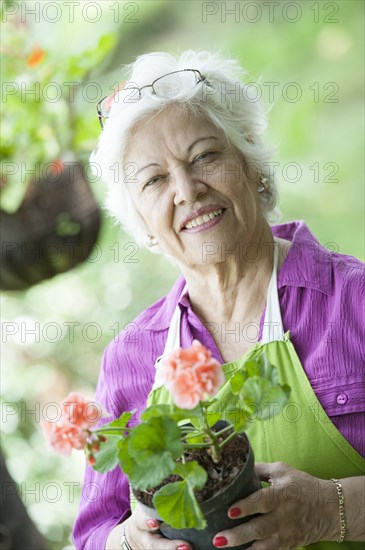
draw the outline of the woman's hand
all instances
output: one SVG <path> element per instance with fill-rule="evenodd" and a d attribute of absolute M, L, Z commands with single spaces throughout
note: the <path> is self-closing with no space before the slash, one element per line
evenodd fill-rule
<path fill-rule="evenodd" d="M 274 463 L 256 463 L 255 467 L 261 479 L 270 482 L 270 486 L 262 489 L 242 500 L 238 501 L 229 508 L 228 516 L 235 519 L 254 514 L 262 514 L 234 528 L 217 533 L 214 538 L 213 543 L 216 547 L 232 547 L 253 541 L 250 549 L 255 550 L 267 550 L 290 549 L 305 545 L 322 540 L 337 540 L 339 532 L 338 496 L 333 482 L 319 479 L 280 462 Z"/>
<path fill-rule="evenodd" d="M 190 544 L 182 540 L 171 540 L 167 539 L 160 534 L 159 529 L 160 522 L 146 515 L 142 507 L 138 504 L 132 514 L 125 523 L 125 533 L 127 541 L 132 550 L 191 550 Z"/>

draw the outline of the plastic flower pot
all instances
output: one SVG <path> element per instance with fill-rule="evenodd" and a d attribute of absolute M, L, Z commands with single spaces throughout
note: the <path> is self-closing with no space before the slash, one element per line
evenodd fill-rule
<path fill-rule="evenodd" d="M 248 450 L 247 459 L 243 467 L 237 476 L 229 485 L 209 499 L 200 504 L 203 513 L 207 522 L 206 528 L 202 530 L 192 529 L 176 529 L 164 522 L 160 525 L 160 532 L 168 539 L 181 539 L 187 541 L 193 545 L 194 550 L 215 550 L 216 548 L 212 543 L 214 536 L 220 531 L 232 528 L 249 520 L 254 516 L 236 519 L 232 519 L 227 516 L 227 509 L 239 500 L 248 496 L 260 489 L 261 489 L 261 482 L 254 468 L 254 454 L 246 434 L 240 434 L 246 437 L 248 444 Z M 160 519 L 155 509 L 147 506 L 141 503 L 148 515 L 156 519 Z M 236 550 L 247 548 L 252 544 L 250 543 L 238 546 L 234 546 Z"/>

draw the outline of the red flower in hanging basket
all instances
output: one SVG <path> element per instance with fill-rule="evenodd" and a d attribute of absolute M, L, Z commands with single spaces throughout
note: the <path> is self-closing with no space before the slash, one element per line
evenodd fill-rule
<path fill-rule="evenodd" d="M 34 68 L 39 65 L 44 61 L 46 54 L 46 53 L 43 49 L 39 47 L 34 47 L 27 59 L 27 66 L 30 68 Z"/>

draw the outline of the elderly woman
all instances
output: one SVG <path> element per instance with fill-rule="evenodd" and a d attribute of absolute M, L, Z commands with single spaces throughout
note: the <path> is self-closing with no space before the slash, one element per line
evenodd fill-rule
<path fill-rule="evenodd" d="M 98 110 L 103 129 L 93 160 L 100 167 L 108 189 L 108 208 L 139 243 L 144 243 L 153 251 L 161 252 L 178 265 L 183 273 L 169 293 L 134 319 L 132 333 L 126 330 L 105 349 L 96 398 L 114 418 L 134 407 L 141 414 L 154 384 L 156 358 L 177 347 L 189 347 L 195 338 L 206 345 L 217 360 L 234 368 L 264 345 L 282 380 L 291 386 L 291 401 L 280 416 L 251 424 L 247 431 L 256 454 L 258 474 L 272 486 L 261 489 L 254 499 L 241 499 L 226 512 L 230 517 L 257 516 L 232 529 L 217 533 L 207 546 L 234 547 L 253 541 L 251 548 L 258 550 L 290 549 L 304 547 L 331 550 L 344 540 L 348 549 L 364 548 L 360 541 L 365 540 L 364 495 L 365 443 L 364 434 L 364 317 L 359 302 L 365 286 L 363 265 L 355 258 L 333 253 L 321 246 L 302 221 L 273 226 L 269 224 L 276 202 L 276 188 L 269 162 L 271 153 L 259 139 L 265 125 L 263 112 L 257 102 L 251 101 L 238 64 L 209 54 L 188 51 L 177 59 L 165 53 L 153 53 L 139 57 L 132 67 L 130 79 L 116 94 L 101 101 Z M 145 515 L 138 505 L 131 513 L 128 480 L 119 468 L 103 476 L 88 467 L 74 536 L 78 549 L 188 550 L 192 546 L 184 540 L 166 540 L 159 532 L 159 523 Z"/>

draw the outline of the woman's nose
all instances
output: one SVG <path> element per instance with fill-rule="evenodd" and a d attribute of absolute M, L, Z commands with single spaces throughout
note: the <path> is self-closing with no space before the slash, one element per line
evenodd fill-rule
<path fill-rule="evenodd" d="M 185 170 L 180 170 L 174 174 L 174 194 L 175 192 L 174 200 L 174 204 L 177 205 L 185 202 L 192 203 L 196 202 L 200 198 L 206 194 L 208 188 L 206 184 L 198 178 L 194 176 Z"/>

